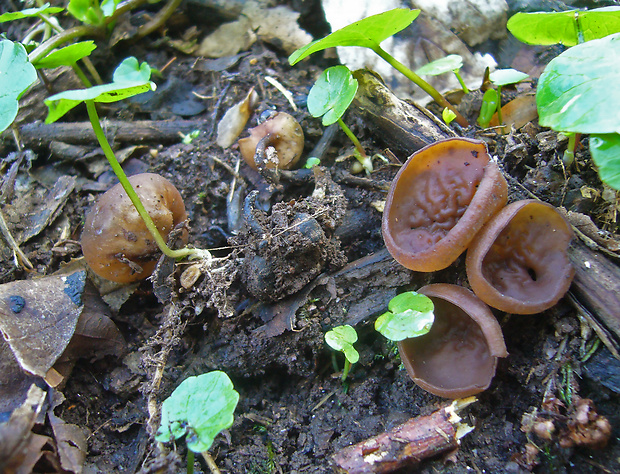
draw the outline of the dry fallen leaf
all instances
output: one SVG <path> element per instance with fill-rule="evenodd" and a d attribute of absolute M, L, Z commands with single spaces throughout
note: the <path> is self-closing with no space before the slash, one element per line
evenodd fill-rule
<path fill-rule="evenodd" d="M 44 377 L 66 348 L 74 334 L 77 322 L 83 308 L 82 295 L 86 281 L 86 271 L 79 271 L 69 275 L 49 276 L 34 280 L 16 281 L 0 285 L 0 330 L 8 343 L 22 368 L 33 374 Z"/>
<path fill-rule="evenodd" d="M 6 423 L 0 424 L 0 473 L 28 474 L 42 455 L 42 448 L 51 438 L 36 434 L 31 431 L 44 404 L 46 397 L 46 393 L 34 384 L 30 387 L 25 401 L 19 408 L 15 409 Z"/>

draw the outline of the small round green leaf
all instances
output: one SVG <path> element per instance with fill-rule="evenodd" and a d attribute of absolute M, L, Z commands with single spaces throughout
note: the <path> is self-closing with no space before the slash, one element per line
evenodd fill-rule
<path fill-rule="evenodd" d="M 407 27 L 416 19 L 421 10 L 399 9 L 394 9 L 375 15 L 371 16 L 346 26 L 321 39 L 314 41 L 292 53 L 289 58 L 289 64 L 293 65 L 313 53 L 329 48 L 339 46 L 358 46 L 373 49 L 386 39 Z"/>
<path fill-rule="evenodd" d="M 426 312 L 433 311 L 434 307 L 431 299 L 426 296 L 412 291 L 404 292 L 392 298 L 388 305 L 389 311 L 396 313 L 403 312 L 411 309 L 420 312 Z"/>
<path fill-rule="evenodd" d="M 375 323 L 375 329 L 387 338 L 393 341 L 399 341 L 410 338 L 418 337 L 429 332 L 434 321 L 434 311 L 424 312 L 415 311 L 410 309 L 399 313 L 395 313 L 387 312 L 378 317 Z"/>
<path fill-rule="evenodd" d="M 503 86 L 517 83 L 529 77 L 528 74 L 518 71 L 514 69 L 500 69 L 490 73 L 489 78 L 492 83 L 498 86 Z"/>
<path fill-rule="evenodd" d="M 211 446 L 216 435 L 232 425 L 234 418 L 233 413 L 240 395 L 234 390 L 231 380 L 224 372 L 214 371 L 195 377 L 190 377 L 183 381 L 163 403 L 161 423 L 155 439 L 161 442 L 168 442 L 187 434 L 186 441 L 189 449 L 195 452 L 206 452 Z"/>
<path fill-rule="evenodd" d="M 590 136 L 589 145 L 592 158 L 598 169 L 601 180 L 615 190 L 620 190 L 620 135 L 615 134 L 594 134 Z"/>
<path fill-rule="evenodd" d="M 429 63 L 414 71 L 419 75 L 438 75 L 454 71 L 460 69 L 463 65 L 463 60 L 460 55 L 452 54 Z"/>
<path fill-rule="evenodd" d="M 307 106 L 310 114 L 315 117 L 323 117 L 322 120 L 323 125 L 327 126 L 336 122 L 341 118 L 353 100 L 357 91 L 358 83 L 353 77 L 349 69 L 344 65 L 327 68 L 321 75 L 310 90 L 307 100 Z"/>
<path fill-rule="evenodd" d="M 429 332 L 434 320 L 434 306 L 432 300 L 426 296 L 413 292 L 405 292 L 396 296 L 389 302 L 388 307 L 389 311 L 379 316 L 375 322 L 375 329 L 387 338 L 393 341 L 398 341 L 423 335 Z"/>
<path fill-rule="evenodd" d="M 20 44 L 5 39 L 0 42 L 0 131 L 4 130 L 11 125 L 17 115 L 19 106 L 18 101 L 21 95 L 37 78 L 36 70 L 32 64 L 28 61 L 28 57 L 25 48 Z"/>
<path fill-rule="evenodd" d="M 341 325 L 333 328 L 325 334 L 325 341 L 334 350 L 343 352 L 348 361 L 353 364 L 359 361 L 359 354 L 353 345 L 358 339 L 357 333 L 353 327 L 349 325 Z"/>
<path fill-rule="evenodd" d="M 616 114 L 620 107 L 620 87 L 615 87 L 620 76 L 620 32 L 601 39 L 594 40 L 572 47 L 555 58 L 547 65 L 539 80 L 536 95 L 540 124 L 558 131 L 595 134 L 620 133 L 620 122 Z"/>

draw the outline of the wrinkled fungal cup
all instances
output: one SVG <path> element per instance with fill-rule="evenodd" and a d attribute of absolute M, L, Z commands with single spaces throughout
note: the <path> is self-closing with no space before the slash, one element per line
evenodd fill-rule
<path fill-rule="evenodd" d="M 572 281 L 575 271 L 570 262 L 567 252 L 573 233 L 569 225 L 553 206 L 534 200 L 521 200 L 508 205 L 483 228 L 469 249 L 466 258 L 467 273 L 470 284 L 477 296 L 491 306 L 506 312 L 520 314 L 532 314 L 541 312 L 555 305 L 567 291 Z"/>
<path fill-rule="evenodd" d="M 409 375 L 416 384 L 425 390 L 439 396 L 453 399 L 466 397 L 482 392 L 488 388 L 496 372 L 497 358 L 508 356 L 500 326 L 487 305 L 474 295 L 471 291 L 459 286 L 441 283 L 424 286 L 417 291 L 433 300 L 435 320 L 429 333 L 419 337 L 403 340 L 398 343 L 401 359 Z"/>
<path fill-rule="evenodd" d="M 468 246 L 480 228 L 507 203 L 507 184 L 500 171 L 496 162 L 491 159 L 483 142 L 461 138 L 454 138 L 437 142 L 414 153 L 402 167 L 394 179 L 388 195 L 383 215 L 382 230 L 386 247 L 392 256 L 402 265 L 414 271 L 430 272 L 444 269 L 454 262 Z"/>
<path fill-rule="evenodd" d="M 86 217 L 81 242 L 83 254 L 87 263 L 96 274 L 109 280 L 121 283 L 127 283 L 146 278 L 153 272 L 160 255 L 158 246 L 125 191 L 119 183 L 103 194 Z M 130 182 L 165 241 L 170 232 L 179 224 L 188 218 L 181 195 L 171 182 L 156 174 L 144 173 L 129 177 Z M 182 241 L 187 242 L 187 231 L 183 231 Z"/>

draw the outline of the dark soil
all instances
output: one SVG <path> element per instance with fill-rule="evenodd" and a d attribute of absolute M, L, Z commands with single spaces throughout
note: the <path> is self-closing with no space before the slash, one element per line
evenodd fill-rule
<path fill-rule="evenodd" d="M 223 473 L 331 473 L 331 458 L 339 449 L 390 429 L 418 415 L 425 415 L 450 403 L 415 386 L 401 364 L 396 346 L 374 331 L 373 321 L 397 292 L 437 281 L 467 285 L 463 256 L 448 269 L 432 274 L 415 274 L 400 267 L 385 253 L 380 229 L 381 215 L 372 204 L 385 200 L 386 188 L 399 167 L 375 160 L 376 171 L 367 178 L 350 174 L 351 159 L 335 159 L 351 152 L 345 136 L 337 133 L 317 171 L 301 170 L 283 174 L 274 188 L 242 161 L 236 185 L 244 193 L 235 205 L 226 202 L 240 155 L 236 147 L 224 150 L 214 143 L 217 121 L 254 86 L 261 99 L 249 126 L 266 110 L 288 111 L 300 121 L 306 136 L 306 157 L 324 133 L 320 121 L 309 116 L 302 102 L 324 63 L 319 58 L 290 69 L 285 53 L 259 41 L 237 62 L 218 72 L 207 71 L 204 60 L 184 56 L 166 45 L 144 40 L 134 45 L 105 51 L 95 65 L 114 64 L 131 54 L 159 68 L 175 58 L 158 83 L 164 92 L 159 105 L 136 101 L 102 109 L 102 116 L 122 120 L 179 119 L 172 106 L 190 99 L 205 108 L 191 119 L 202 121 L 200 136 L 189 144 L 148 142 L 135 149 L 125 168 L 162 174 L 175 184 L 183 196 L 190 221 L 190 245 L 213 250 L 214 261 L 178 264 L 169 276 L 163 268 L 155 285 L 149 280 L 140 283 L 112 316 L 127 344 L 126 353 L 93 361 L 81 358 L 61 390 L 67 400 L 55 411 L 62 419 L 89 430 L 85 472 L 182 472 L 185 468 L 185 445 L 156 445 L 151 434 L 158 427 L 159 405 L 184 378 L 214 370 L 226 371 L 240 395 L 233 426 L 217 437 L 210 451 Z M 462 415 L 473 428 L 453 455 L 423 462 L 419 472 L 617 472 L 620 465 L 618 385 L 603 383 L 591 364 L 609 352 L 602 344 L 591 360 L 588 352 L 597 338 L 570 299 L 563 299 L 552 309 L 530 317 L 495 312 L 504 332 L 509 356 L 500 360 L 491 386 Z M 587 214 L 600 230 L 617 237 L 616 202 L 603 199 L 603 189 L 584 146 L 577 151 L 577 167 L 567 171 L 560 162 L 565 142 L 558 142 L 556 134 L 531 123 L 506 136 L 471 128 L 465 135 L 485 140 L 491 154 L 497 156 L 510 185 L 510 200 L 535 196 L 565 210 Z M 9 251 L 1 255 L 0 274 L 2 283 L 51 273 L 81 256 L 80 248 L 65 239 L 79 240 L 84 214 L 107 184 L 107 172 L 97 177 L 87 162 L 63 161 L 44 144 L 36 148 L 32 168 L 19 171 L 27 186 L 2 208 L 10 229 L 20 235 L 27 223 L 20 217 L 37 208 L 59 175 L 76 176 L 77 184 L 58 219 L 21 247 L 35 266 L 35 275 L 15 266 Z M 555 420 L 565 424 L 578 397 L 592 400 L 597 412 L 608 419 L 613 429 L 608 445 L 599 451 L 584 447 L 561 448 L 557 432 L 547 441 L 525 431 L 524 416 L 543 411 L 545 397 L 561 397 L 568 389 L 573 394 Z M 324 342 L 324 333 L 335 325 L 354 324 L 360 337 L 355 346 L 361 355 L 344 384 L 340 381 L 341 354 L 334 356 Z M 348 120 L 369 154 L 386 154 L 384 141 L 351 114 Z M 296 112 L 277 90 L 265 86 L 263 75 L 273 76 L 292 92 L 300 107 Z M 525 455 L 528 443 L 539 448 L 535 461 Z M 78 109 L 63 120 L 82 121 L 87 118 Z M 4 140 L 2 157 L 12 151 L 11 140 Z M 197 461 L 196 472 L 209 470 Z M 257 194 L 244 202 L 244 196 L 255 190 Z M 355 262 L 371 254 L 375 260 Z M 99 155 L 90 161 L 104 163 Z"/>

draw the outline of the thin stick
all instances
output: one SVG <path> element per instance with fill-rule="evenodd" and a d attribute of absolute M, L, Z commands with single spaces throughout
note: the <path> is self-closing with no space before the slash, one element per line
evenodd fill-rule
<path fill-rule="evenodd" d="M 211 455 L 206 451 L 205 451 L 201 453 L 210 470 L 212 474 L 221 474 L 221 472 L 218 467 Z"/>

